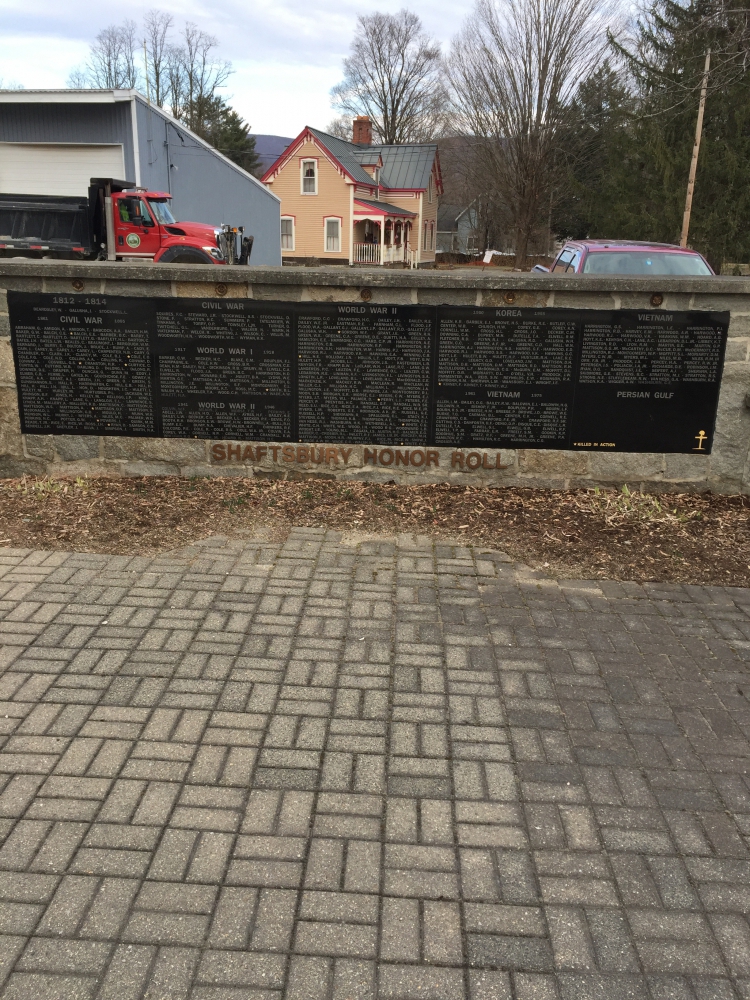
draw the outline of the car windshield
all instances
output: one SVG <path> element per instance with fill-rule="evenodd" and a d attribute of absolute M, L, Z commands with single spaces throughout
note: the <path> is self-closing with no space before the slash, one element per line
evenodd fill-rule
<path fill-rule="evenodd" d="M 174 224 L 176 221 L 166 200 L 159 200 L 149 199 L 149 203 L 154 214 L 157 220 L 160 224 Z"/>
<path fill-rule="evenodd" d="M 634 251 L 628 250 L 623 252 L 611 251 L 591 251 L 586 258 L 582 273 L 599 274 L 698 276 L 712 273 L 705 261 L 698 254 L 676 253 L 640 250 Z"/>

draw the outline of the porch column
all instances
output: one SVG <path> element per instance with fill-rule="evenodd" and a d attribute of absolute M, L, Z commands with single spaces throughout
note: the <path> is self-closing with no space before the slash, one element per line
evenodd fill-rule
<path fill-rule="evenodd" d="M 349 188 L 350 193 L 349 202 L 349 261 L 350 267 L 354 262 L 355 258 L 354 241 L 354 185 L 350 183 Z"/>
<path fill-rule="evenodd" d="M 385 261 L 385 218 L 383 217 L 380 224 L 380 264 L 383 265 Z"/>

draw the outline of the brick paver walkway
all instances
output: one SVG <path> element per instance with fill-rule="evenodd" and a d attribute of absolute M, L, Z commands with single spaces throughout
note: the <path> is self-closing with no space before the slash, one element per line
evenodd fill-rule
<path fill-rule="evenodd" d="M 346 544 L 337 533 L 298 529 L 284 545 L 216 540 L 175 555 L 151 559 L 1 550 L 0 559 L 0 994 L 4 1000 L 325 1000 L 722 1000 L 750 997 L 750 742 L 750 590 L 548 580 L 498 554 L 437 545 L 414 538 Z"/>

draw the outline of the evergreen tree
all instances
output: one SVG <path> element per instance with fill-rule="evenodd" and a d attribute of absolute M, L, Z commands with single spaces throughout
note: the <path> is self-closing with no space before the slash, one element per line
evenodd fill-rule
<path fill-rule="evenodd" d="M 254 174 L 260 162 L 255 150 L 255 138 L 248 133 L 248 126 L 237 112 L 229 106 L 223 97 L 214 94 L 206 97 L 200 97 L 193 101 L 184 119 L 190 128 L 214 147 L 247 171 Z"/>
<path fill-rule="evenodd" d="M 693 0 L 685 6 L 672 0 L 656 0 L 648 15 L 639 25 L 638 46 L 621 49 L 638 87 L 641 101 L 633 127 L 634 146 L 638 151 L 635 189 L 631 190 L 630 229 L 648 230 L 648 237 L 676 243 L 679 239 L 706 49 L 712 49 L 712 62 L 690 227 L 690 244 L 705 254 L 717 270 L 725 260 L 750 260 L 750 194 L 746 180 L 750 166 L 750 68 L 747 64 L 750 44 L 750 27 L 747 10 L 736 0 Z"/>
<path fill-rule="evenodd" d="M 622 198 L 621 181 L 616 174 L 616 165 L 631 152 L 632 138 L 630 128 L 636 100 L 620 74 L 614 70 L 608 60 L 581 85 L 572 104 L 570 126 L 561 137 L 560 147 L 557 155 L 567 168 L 563 175 L 563 181 L 553 195 L 553 231 L 571 238 L 585 238 L 606 229 L 612 222 L 611 216 L 613 207 Z"/>
<path fill-rule="evenodd" d="M 568 188 L 554 218 L 560 235 L 639 239 L 675 243 L 679 241 L 706 48 L 712 49 L 712 62 L 689 236 L 690 245 L 704 253 L 717 271 L 725 261 L 750 261 L 750 76 L 750 17 L 738 0 L 656 0 L 638 24 L 634 45 L 613 45 L 623 60 L 630 84 L 606 67 L 582 85 L 576 98 L 577 127 L 573 130 Z"/>

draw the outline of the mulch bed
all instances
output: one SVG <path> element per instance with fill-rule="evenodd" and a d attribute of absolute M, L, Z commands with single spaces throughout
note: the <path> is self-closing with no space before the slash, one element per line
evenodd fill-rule
<path fill-rule="evenodd" d="M 409 532 L 504 550 L 513 558 L 556 576 L 750 586 L 750 498 L 707 494 L 665 494 L 660 496 L 613 490 L 550 491 L 538 489 L 465 487 L 444 485 L 411 486 L 346 483 L 323 480 L 286 481 L 269 479 L 98 478 L 71 480 L 30 478 L 0 481 L 0 546 L 84 551 L 114 554 L 148 554 L 172 550 L 211 535 L 246 537 L 261 529 L 267 537 L 282 539 L 292 526 L 321 526 L 337 530 L 387 534 Z"/>

